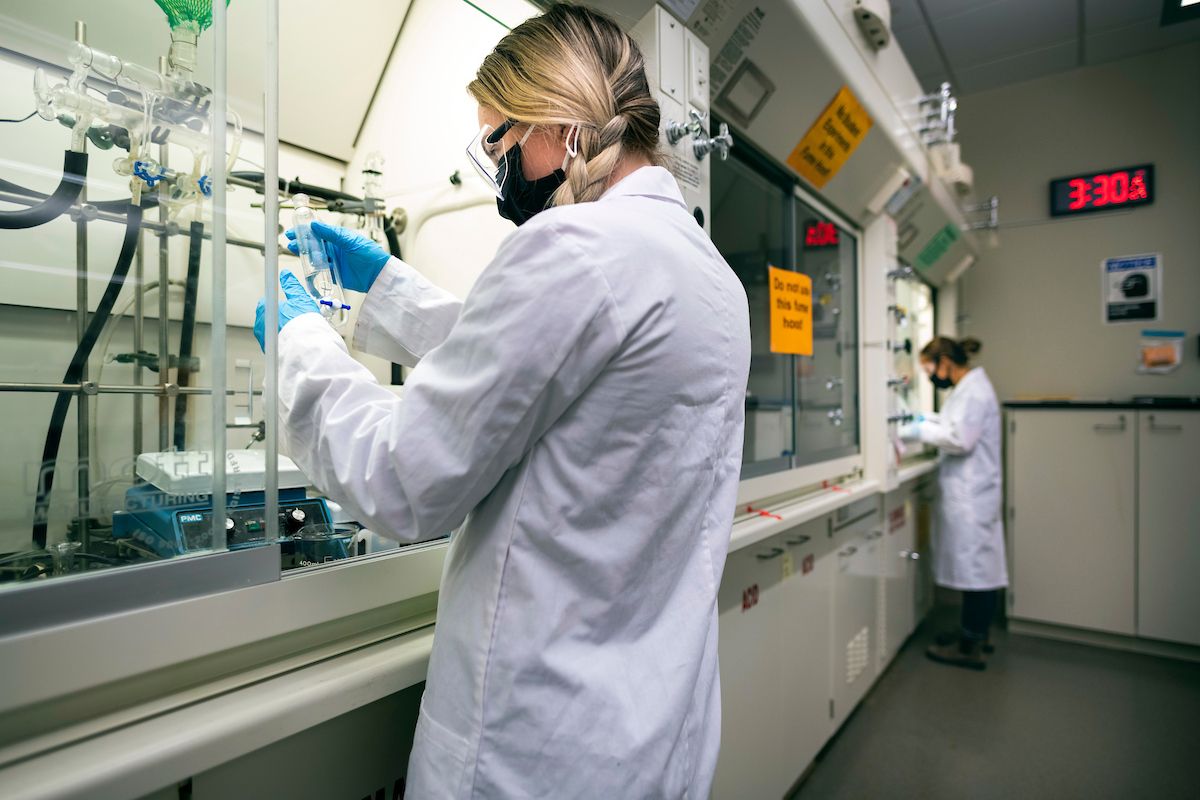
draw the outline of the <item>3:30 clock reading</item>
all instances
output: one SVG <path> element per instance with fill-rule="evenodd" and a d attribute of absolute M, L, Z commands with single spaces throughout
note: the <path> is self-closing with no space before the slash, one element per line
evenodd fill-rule
<path fill-rule="evenodd" d="M 1153 165 L 1144 165 L 1063 178 L 1051 182 L 1051 215 L 1056 216 L 1144 204 L 1152 201 Z"/>
<path fill-rule="evenodd" d="M 1118 205 L 1131 201 L 1143 200 L 1147 198 L 1145 170 L 1137 170 L 1131 174 L 1124 170 L 1111 173 L 1100 173 L 1089 178 L 1075 178 L 1070 180 L 1071 194 L 1070 210 L 1077 210 L 1087 207 L 1099 207 L 1107 205 Z"/>

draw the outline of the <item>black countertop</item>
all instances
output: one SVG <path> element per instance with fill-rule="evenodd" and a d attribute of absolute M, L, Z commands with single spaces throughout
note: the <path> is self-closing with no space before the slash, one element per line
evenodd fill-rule
<path fill-rule="evenodd" d="M 1076 401 L 1054 400 L 1037 400 L 1005 401 L 1002 406 L 1011 409 L 1076 410 L 1098 409 L 1103 410 L 1125 409 L 1142 410 L 1200 410 L 1200 396 L 1136 396 L 1125 400 L 1084 400 Z"/>

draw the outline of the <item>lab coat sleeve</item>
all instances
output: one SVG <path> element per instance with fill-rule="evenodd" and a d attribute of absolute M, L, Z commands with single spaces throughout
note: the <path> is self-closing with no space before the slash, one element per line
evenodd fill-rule
<path fill-rule="evenodd" d="M 408 367 L 414 367 L 419 359 L 446 339 L 461 313 L 462 301 L 450 293 L 434 285 L 415 269 L 393 256 L 378 276 L 363 302 L 353 336 L 353 344 L 356 349 Z"/>
<path fill-rule="evenodd" d="M 938 447 L 942 452 L 953 455 L 964 455 L 971 452 L 984 432 L 987 405 L 981 397 L 970 395 L 960 399 L 960 401 L 940 415 L 929 415 L 919 425 L 919 439 L 924 443 Z"/>
<path fill-rule="evenodd" d="M 288 324 L 280 334 L 280 409 L 284 441 L 290 454 L 316 485 L 375 532 L 403 541 L 420 541 L 453 531 L 580 395 L 617 352 L 625 335 L 606 279 L 572 242 L 571 234 L 543 223 L 528 235 L 511 237 L 478 281 L 452 333 L 413 369 L 402 400 L 377 384 L 372 375 L 351 358 L 339 338 L 317 314 L 302 315 Z"/>

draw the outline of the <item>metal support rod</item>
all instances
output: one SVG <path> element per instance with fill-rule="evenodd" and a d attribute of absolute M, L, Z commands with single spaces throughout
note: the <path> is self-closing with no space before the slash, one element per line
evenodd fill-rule
<path fill-rule="evenodd" d="M 81 392 L 89 395 L 104 394 L 125 394 L 151 396 L 161 394 L 171 398 L 180 395 L 211 395 L 213 388 L 192 386 L 181 387 L 173 383 L 150 385 L 95 384 L 91 382 L 73 383 L 0 382 L 0 392 L 21 392 L 42 393 Z M 224 390 L 227 396 L 233 396 L 242 392 L 228 387 Z M 263 394 L 262 390 L 255 390 L 251 393 L 258 397 Z"/>
<path fill-rule="evenodd" d="M 133 331 L 133 351 L 139 354 L 143 349 L 144 317 L 144 304 L 145 260 L 144 256 L 145 236 L 139 231 L 135 262 L 135 288 Z M 133 406 L 133 462 L 143 451 L 144 408 L 141 395 L 135 395 L 132 400 Z M 143 368 L 140 362 L 134 362 L 133 384 L 140 387 L 143 383 Z"/>
<path fill-rule="evenodd" d="M 167 185 L 159 184 L 159 220 L 163 229 L 159 236 L 158 265 L 158 335 L 159 379 L 160 385 L 165 387 L 169 379 L 169 241 L 166 231 L 169 214 Z M 169 449 L 170 413 L 170 402 L 165 393 L 160 396 L 158 407 L 158 450 L 163 453 Z M 158 162 L 164 167 L 168 166 L 169 148 L 165 143 L 158 147 Z M 162 74 L 167 74 L 167 60 L 160 56 L 159 69 Z"/>
<path fill-rule="evenodd" d="M 90 552 L 90 438 L 89 397 L 81 392 L 76 398 L 77 428 L 77 525 L 82 552 Z M 81 213 L 77 218 L 75 226 L 76 250 L 76 317 L 77 341 L 82 342 L 88 326 L 88 246 L 87 224 Z M 87 361 L 82 364 L 80 373 L 81 383 L 90 379 Z M 86 182 L 80 191 L 80 200 L 86 202 Z"/>
<path fill-rule="evenodd" d="M 227 292 L 226 281 L 226 182 L 227 172 L 225 168 L 227 128 L 227 44 L 228 32 L 226 3 L 218 2 L 212 4 L 213 84 L 211 168 L 212 184 L 212 322 L 210 360 L 212 395 L 213 462 L 212 491 L 213 510 L 211 547 L 214 551 L 226 549 L 226 455 L 227 451 L 226 420 L 226 386 L 227 382 L 226 321 Z"/>
<path fill-rule="evenodd" d="M 264 291 L 266 299 L 265 331 L 264 418 L 264 445 L 266 453 L 265 507 L 264 512 L 267 523 L 266 536 L 273 540 L 279 533 L 278 528 L 277 383 L 278 293 L 276 289 L 278 271 L 278 248 L 264 248 Z M 266 0 L 266 57 L 264 95 L 264 243 L 276 242 L 279 215 L 278 166 L 279 58 L 278 48 L 279 0 Z"/>

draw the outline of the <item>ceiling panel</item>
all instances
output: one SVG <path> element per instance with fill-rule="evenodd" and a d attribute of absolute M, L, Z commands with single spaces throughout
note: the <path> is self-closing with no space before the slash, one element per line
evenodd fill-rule
<path fill-rule="evenodd" d="M 1088 64 L 1096 64 L 1200 39 L 1200 20 L 1164 26 L 1159 26 L 1159 19 L 1155 18 L 1117 29 L 1110 30 L 1087 36 L 1085 44 L 1085 56 Z"/>
<path fill-rule="evenodd" d="M 956 70 L 960 92 L 967 93 L 980 91 L 1035 78 L 1073 68 L 1077 60 L 1077 46 L 1075 42 L 1068 42 L 979 65 L 969 68 Z"/>
<path fill-rule="evenodd" d="M 934 72 L 944 72 L 945 66 L 935 44 L 934 40 L 927 27 L 920 25 L 904 31 L 902 36 L 898 33 L 896 37 L 904 54 L 915 73 L 919 75 Z"/>
<path fill-rule="evenodd" d="M 934 31 L 951 63 L 951 68 L 956 74 L 966 67 L 978 65 L 1021 52 L 1063 43 L 1077 38 L 1078 17 L 1076 5 L 1065 0 L 1006 0 L 987 5 L 970 12 L 933 20 Z"/>
<path fill-rule="evenodd" d="M 990 6 L 1005 5 L 1010 0 L 921 0 L 926 10 L 932 19 L 944 19 L 967 13 L 971 13 Z M 1048 2 L 1064 2 L 1067 0 L 1044 0 Z"/>
<path fill-rule="evenodd" d="M 1124 26 L 1140 21 L 1153 20 L 1157 24 L 1162 12 L 1162 0 L 1085 0 L 1085 26 L 1088 33 L 1098 32 L 1106 29 Z"/>
<path fill-rule="evenodd" d="M 891 0 L 891 27 L 894 33 L 915 26 L 925 27 L 924 19 L 920 12 L 917 0 Z"/>

